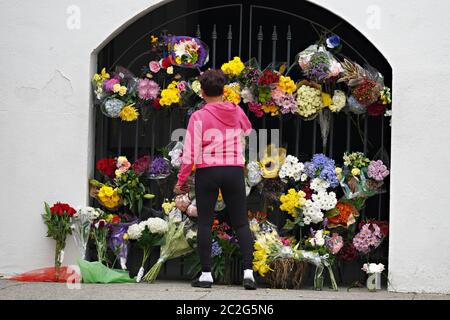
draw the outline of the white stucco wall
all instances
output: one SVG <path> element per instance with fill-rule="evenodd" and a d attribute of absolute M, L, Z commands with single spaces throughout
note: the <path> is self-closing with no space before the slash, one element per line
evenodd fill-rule
<path fill-rule="evenodd" d="M 108 1 L 68 0 L 12 1 L 0 0 L 0 97 L 0 161 L 4 164 L 0 189 L 0 273 L 10 274 L 52 264 L 54 241 L 44 237 L 46 229 L 40 218 L 44 202 L 66 201 L 74 205 L 86 203 L 88 198 L 87 178 L 91 173 L 91 116 L 89 79 L 94 69 L 95 59 L 93 52 L 117 29 L 158 2 L 149 0 Z M 390 264 L 391 291 L 450 293 L 450 243 L 447 236 L 450 225 L 447 209 L 450 189 L 447 181 L 450 174 L 450 149 L 447 142 L 450 137 L 447 91 L 450 80 L 450 65 L 447 60 L 450 50 L 450 22 L 447 18 L 450 6 L 447 1 L 431 0 L 390 1 L 386 0 L 312 0 L 346 19 L 370 39 L 390 62 L 394 73 L 393 93 L 394 109 L 392 148 Z M 81 29 L 67 29 L 67 7 L 74 4 L 81 9 Z M 66 252 L 67 263 L 75 262 L 76 252 L 70 238 Z"/>

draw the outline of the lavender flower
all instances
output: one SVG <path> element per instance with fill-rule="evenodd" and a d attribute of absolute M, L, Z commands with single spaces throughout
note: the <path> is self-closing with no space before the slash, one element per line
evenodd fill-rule
<path fill-rule="evenodd" d="M 170 173 L 170 168 L 168 162 L 162 157 L 157 157 L 155 158 L 154 158 L 151 164 L 150 170 L 150 174 L 153 175 L 166 175 Z"/>
<path fill-rule="evenodd" d="M 323 154 L 315 154 L 313 157 L 311 162 L 305 162 L 305 170 L 308 177 L 312 179 L 318 177 L 328 182 L 332 188 L 337 187 L 339 183 L 336 175 L 335 168 L 335 161 L 327 157 Z"/>
<path fill-rule="evenodd" d="M 222 247 L 221 249 L 220 244 L 216 241 L 215 240 L 212 244 L 211 253 L 211 257 L 215 257 L 216 256 L 221 255 L 222 251 Z"/>
<path fill-rule="evenodd" d="M 385 166 L 381 160 L 376 160 L 378 161 L 371 161 L 368 168 L 368 174 L 369 178 L 372 178 L 377 181 L 383 181 L 389 174 L 390 173 L 386 166 Z"/>

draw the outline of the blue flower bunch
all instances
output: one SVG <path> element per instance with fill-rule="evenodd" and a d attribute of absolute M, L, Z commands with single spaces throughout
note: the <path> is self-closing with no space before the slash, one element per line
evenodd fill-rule
<path fill-rule="evenodd" d="M 212 244 L 211 253 L 211 257 L 213 257 L 218 256 L 222 254 L 222 249 L 220 245 L 217 241 L 214 241 Z"/>
<path fill-rule="evenodd" d="M 308 177 L 312 179 L 317 177 L 322 179 L 328 182 L 332 188 L 337 187 L 339 184 L 335 170 L 335 163 L 333 159 L 327 157 L 323 154 L 315 154 L 310 162 L 305 162 L 305 170 Z"/>

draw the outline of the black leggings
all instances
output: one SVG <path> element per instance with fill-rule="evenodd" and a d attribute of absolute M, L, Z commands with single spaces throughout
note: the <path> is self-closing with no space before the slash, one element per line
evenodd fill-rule
<path fill-rule="evenodd" d="M 243 168 L 238 166 L 221 166 L 217 167 L 210 167 L 197 169 L 195 176 L 195 186 L 196 202 L 198 214 L 198 250 L 203 272 L 211 272 L 211 248 L 212 244 L 211 229 L 213 224 L 214 210 L 218 195 L 220 189 L 229 214 L 231 225 L 236 234 L 242 255 L 243 259 L 243 269 L 252 269 L 253 251 L 253 238 L 249 226 L 247 215 L 245 184 Z"/>

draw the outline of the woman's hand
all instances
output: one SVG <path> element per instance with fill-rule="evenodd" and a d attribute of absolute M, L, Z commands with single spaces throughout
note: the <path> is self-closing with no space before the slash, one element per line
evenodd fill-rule
<path fill-rule="evenodd" d="M 189 187 L 185 184 L 186 185 L 182 185 L 176 184 L 173 190 L 174 193 L 178 195 L 181 194 L 185 194 L 189 192 Z"/>

